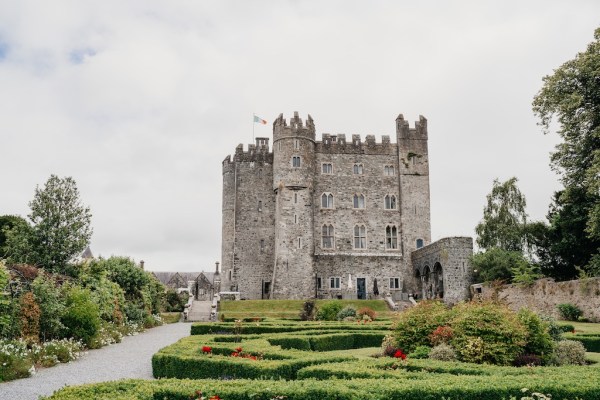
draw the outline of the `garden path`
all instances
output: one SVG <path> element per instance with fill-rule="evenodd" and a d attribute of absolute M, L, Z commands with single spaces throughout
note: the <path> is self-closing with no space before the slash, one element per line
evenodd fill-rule
<path fill-rule="evenodd" d="M 188 316 L 188 321 L 192 322 L 197 321 L 210 321 L 211 303 L 210 301 L 198 301 L 194 300 L 191 309 Z"/>
<path fill-rule="evenodd" d="M 184 337 L 189 336 L 191 324 L 179 322 L 150 329 L 135 336 L 124 337 L 121 343 L 90 351 L 77 361 L 41 370 L 31 377 L 4 383 L 0 383 L 0 400 L 37 400 L 40 395 L 46 396 L 67 385 L 75 385 L 121 379 L 132 378 L 152 379 L 151 357 L 161 348 L 171 344 Z"/>

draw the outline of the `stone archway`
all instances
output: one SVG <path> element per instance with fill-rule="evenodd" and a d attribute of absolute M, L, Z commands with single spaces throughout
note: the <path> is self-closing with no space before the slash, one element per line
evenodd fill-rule
<path fill-rule="evenodd" d="M 443 272 L 442 265 L 437 261 L 434 266 L 431 278 L 432 284 L 432 290 L 433 298 L 440 298 L 440 299 L 444 297 L 444 291 Z"/>
<path fill-rule="evenodd" d="M 415 294 L 415 300 L 418 296 L 422 296 L 423 292 L 423 286 L 422 275 L 419 269 L 417 267 L 415 270 L 415 279 L 417 286 L 417 290 Z"/>
<path fill-rule="evenodd" d="M 432 275 L 430 267 L 427 264 L 423 269 L 423 271 L 421 275 L 422 289 L 422 298 L 425 299 L 431 299 L 433 295 L 433 291 L 431 275 Z"/>

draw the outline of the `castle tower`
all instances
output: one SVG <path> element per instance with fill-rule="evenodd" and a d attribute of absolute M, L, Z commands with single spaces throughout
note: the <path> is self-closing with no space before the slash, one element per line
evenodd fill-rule
<path fill-rule="evenodd" d="M 312 202 L 315 165 L 315 127 L 310 114 L 305 123 L 300 119 L 296 111 L 288 124 L 281 113 L 273 124 L 273 189 L 275 193 L 275 252 L 272 282 L 272 299 L 299 299 L 313 297 L 315 292 L 313 257 L 314 252 Z"/>
<path fill-rule="evenodd" d="M 223 184 L 222 207 L 222 244 L 221 255 L 222 259 L 221 263 L 223 272 L 221 289 L 225 291 L 236 291 L 236 276 L 234 269 L 234 253 L 237 191 L 237 167 L 235 161 L 231 162 L 231 157 L 227 156 L 222 164 Z"/>
<path fill-rule="evenodd" d="M 401 113 L 396 120 L 396 128 L 398 148 L 400 196 L 402 231 L 402 252 L 409 258 L 410 252 L 431 243 L 430 208 L 429 168 L 428 157 L 428 142 L 427 121 L 422 115 L 415 124 L 415 128 L 411 128 Z"/>

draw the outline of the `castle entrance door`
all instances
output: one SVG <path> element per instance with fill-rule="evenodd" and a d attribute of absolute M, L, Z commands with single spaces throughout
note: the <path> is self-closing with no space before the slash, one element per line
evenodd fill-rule
<path fill-rule="evenodd" d="M 271 286 L 271 282 L 265 281 L 263 281 L 263 288 L 262 295 L 262 299 L 268 299 L 270 298 Z"/>
<path fill-rule="evenodd" d="M 357 298 L 360 299 L 366 299 L 366 279 L 364 278 L 357 278 Z"/>

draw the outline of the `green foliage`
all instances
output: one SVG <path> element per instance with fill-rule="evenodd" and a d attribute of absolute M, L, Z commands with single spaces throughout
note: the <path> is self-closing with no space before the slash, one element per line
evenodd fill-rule
<path fill-rule="evenodd" d="M 515 313 L 502 304 L 484 301 L 458 304 L 453 310 L 453 317 L 449 324 L 455 332 L 451 344 L 457 351 L 462 361 L 479 363 L 484 362 L 501 365 L 510 365 L 513 361 L 522 351 L 527 342 L 527 331 Z"/>
<path fill-rule="evenodd" d="M 7 238 L 8 231 L 17 226 L 28 228 L 29 226 L 26 220 L 19 216 L 13 215 L 2 215 L 0 218 L 0 258 L 7 257 L 8 255 L 8 250 L 6 246 Z"/>
<path fill-rule="evenodd" d="M 61 320 L 67 331 L 67 335 L 76 339 L 80 339 L 86 346 L 90 346 L 93 339 L 100 329 L 100 323 L 99 310 L 97 305 L 93 300 L 89 291 L 76 286 L 65 287 L 66 308 Z"/>
<path fill-rule="evenodd" d="M 429 353 L 429 358 L 433 360 L 444 361 L 455 361 L 457 358 L 456 353 L 453 348 L 449 344 L 442 343 L 434 347 L 433 347 Z"/>
<path fill-rule="evenodd" d="M 472 265 L 477 272 L 477 276 L 480 281 L 488 282 L 496 280 L 509 281 L 512 279 L 515 272 L 520 273 L 519 271 L 527 272 L 532 268 L 528 262 L 520 251 L 510 251 L 495 247 L 487 250 L 487 251 L 474 254 L 471 258 Z M 518 279 L 522 279 L 521 275 Z"/>
<path fill-rule="evenodd" d="M 564 339 L 574 340 L 582 343 L 588 353 L 589 352 L 600 353 L 600 335 L 587 334 L 575 334 L 577 335 L 570 334 L 566 334 Z"/>
<path fill-rule="evenodd" d="M 3 261 L 0 259 L 0 338 L 11 338 L 14 336 L 16 323 L 15 319 L 16 309 L 15 304 L 9 293 L 9 285 L 10 277 Z"/>
<path fill-rule="evenodd" d="M 439 326 L 446 325 L 450 317 L 450 313 L 442 302 L 438 301 L 421 301 L 418 305 L 407 310 L 399 314 L 394 326 L 394 336 L 396 340 L 396 346 L 407 352 L 412 352 L 418 345 L 429 346 L 429 335 Z"/>
<path fill-rule="evenodd" d="M 557 342 L 552 355 L 552 363 L 556 365 L 585 365 L 585 354 L 586 350 L 581 342 L 572 340 L 564 340 Z"/>
<path fill-rule="evenodd" d="M 475 228 L 477 236 L 476 240 L 479 247 L 488 250 L 494 248 L 499 248 L 508 251 L 522 252 L 524 243 L 524 229 L 526 225 L 527 215 L 525 210 L 526 206 L 526 201 L 524 196 L 517 187 L 517 178 L 513 177 L 505 182 L 501 182 L 497 179 L 494 180 L 493 185 L 492 192 L 487 195 L 487 203 L 484 208 L 483 219 Z"/>
<path fill-rule="evenodd" d="M 533 285 L 537 279 L 542 277 L 539 266 L 528 262 L 523 258 L 522 262 L 517 263 L 514 267 L 511 268 L 511 272 L 513 276 L 512 282 L 521 287 L 529 287 Z"/>
<path fill-rule="evenodd" d="M 51 174 L 43 189 L 36 187 L 34 198 L 29 204 L 31 211 L 28 217 L 32 224 L 32 229 L 11 229 L 7 238 L 7 244 L 11 261 L 29 263 L 45 267 L 49 271 L 62 273 L 66 271 L 68 262 L 75 256 L 81 253 L 89 243 L 92 232 L 90 225 L 91 217 L 89 209 L 81 204 L 77 187 L 75 182 L 71 177 L 61 178 Z"/>
<path fill-rule="evenodd" d="M 321 306 L 318 310 L 316 314 L 316 320 L 333 321 L 337 320 L 338 313 L 342 310 L 343 306 L 341 302 L 335 300 L 326 303 Z"/>
<path fill-rule="evenodd" d="M 522 324 L 526 327 L 527 333 L 526 343 L 523 349 L 523 353 L 539 355 L 544 362 L 544 363 L 548 361 L 551 355 L 553 348 L 553 340 L 549 333 L 547 324 L 535 313 L 525 308 L 522 308 L 517 315 Z"/>
<path fill-rule="evenodd" d="M 41 313 L 40 318 L 40 338 L 44 341 L 61 338 L 64 334 L 66 328 L 61 321 L 64 312 L 66 307 L 65 300 L 62 296 L 60 288 L 52 277 L 42 272 L 32 283 L 32 290 L 36 300 L 39 305 Z"/>
<path fill-rule="evenodd" d="M 165 312 L 182 312 L 186 303 L 188 299 L 188 293 L 183 293 L 179 294 L 173 289 L 168 289 L 165 298 Z"/>
<path fill-rule="evenodd" d="M 357 313 L 355 308 L 351 306 L 347 306 L 338 312 L 337 316 L 337 320 L 343 320 L 347 318 L 356 318 Z"/>
<path fill-rule="evenodd" d="M 113 256 L 105 260 L 102 260 L 104 269 L 107 271 L 109 279 L 118 284 L 123 290 L 127 299 L 136 298 L 140 297 L 139 291 L 144 287 L 150 283 L 150 279 L 149 274 L 136 265 L 134 261 L 127 257 Z"/>
<path fill-rule="evenodd" d="M 558 273 L 567 279 L 574 276 L 573 266 L 589 268 L 592 257 L 600 252 L 600 181 L 598 177 L 600 169 L 600 99 L 600 28 L 594 32 L 594 41 L 589 44 L 586 50 L 554 70 L 553 74 L 543 78 L 544 84 L 533 100 L 533 112 L 539 119 L 545 134 L 549 131 L 552 122 L 556 119 L 559 125 L 558 133 L 562 140 L 551 157 L 551 165 L 560 175 L 565 189 L 555 195 L 555 203 L 549 216 L 550 224 L 550 245 L 548 261 L 550 269 L 558 269 Z M 569 243 L 575 246 L 569 249 Z M 576 259 L 576 263 L 572 262 L 571 258 Z"/>
<path fill-rule="evenodd" d="M 314 300 L 306 300 L 303 304 L 302 310 L 300 312 L 300 319 L 303 321 L 311 321 L 315 320 L 315 317 L 317 312 L 317 308 Z"/>
<path fill-rule="evenodd" d="M 410 358 L 417 359 L 424 359 L 429 358 L 429 355 L 432 349 L 431 347 L 427 346 L 417 346 L 412 352 L 408 354 L 409 359 Z"/>
<path fill-rule="evenodd" d="M 0 340 L 0 382 L 28 377 L 30 374 L 29 370 L 32 366 L 32 362 L 29 356 L 29 352 L 27 348 L 27 344 L 23 341 L 10 341 Z"/>
<path fill-rule="evenodd" d="M 570 303 L 562 303 L 564 304 L 559 304 L 557 307 L 561 315 L 565 320 L 572 321 L 577 321 L 580 316 L 582 316 L 582 311 L 577 306 Z"/>

